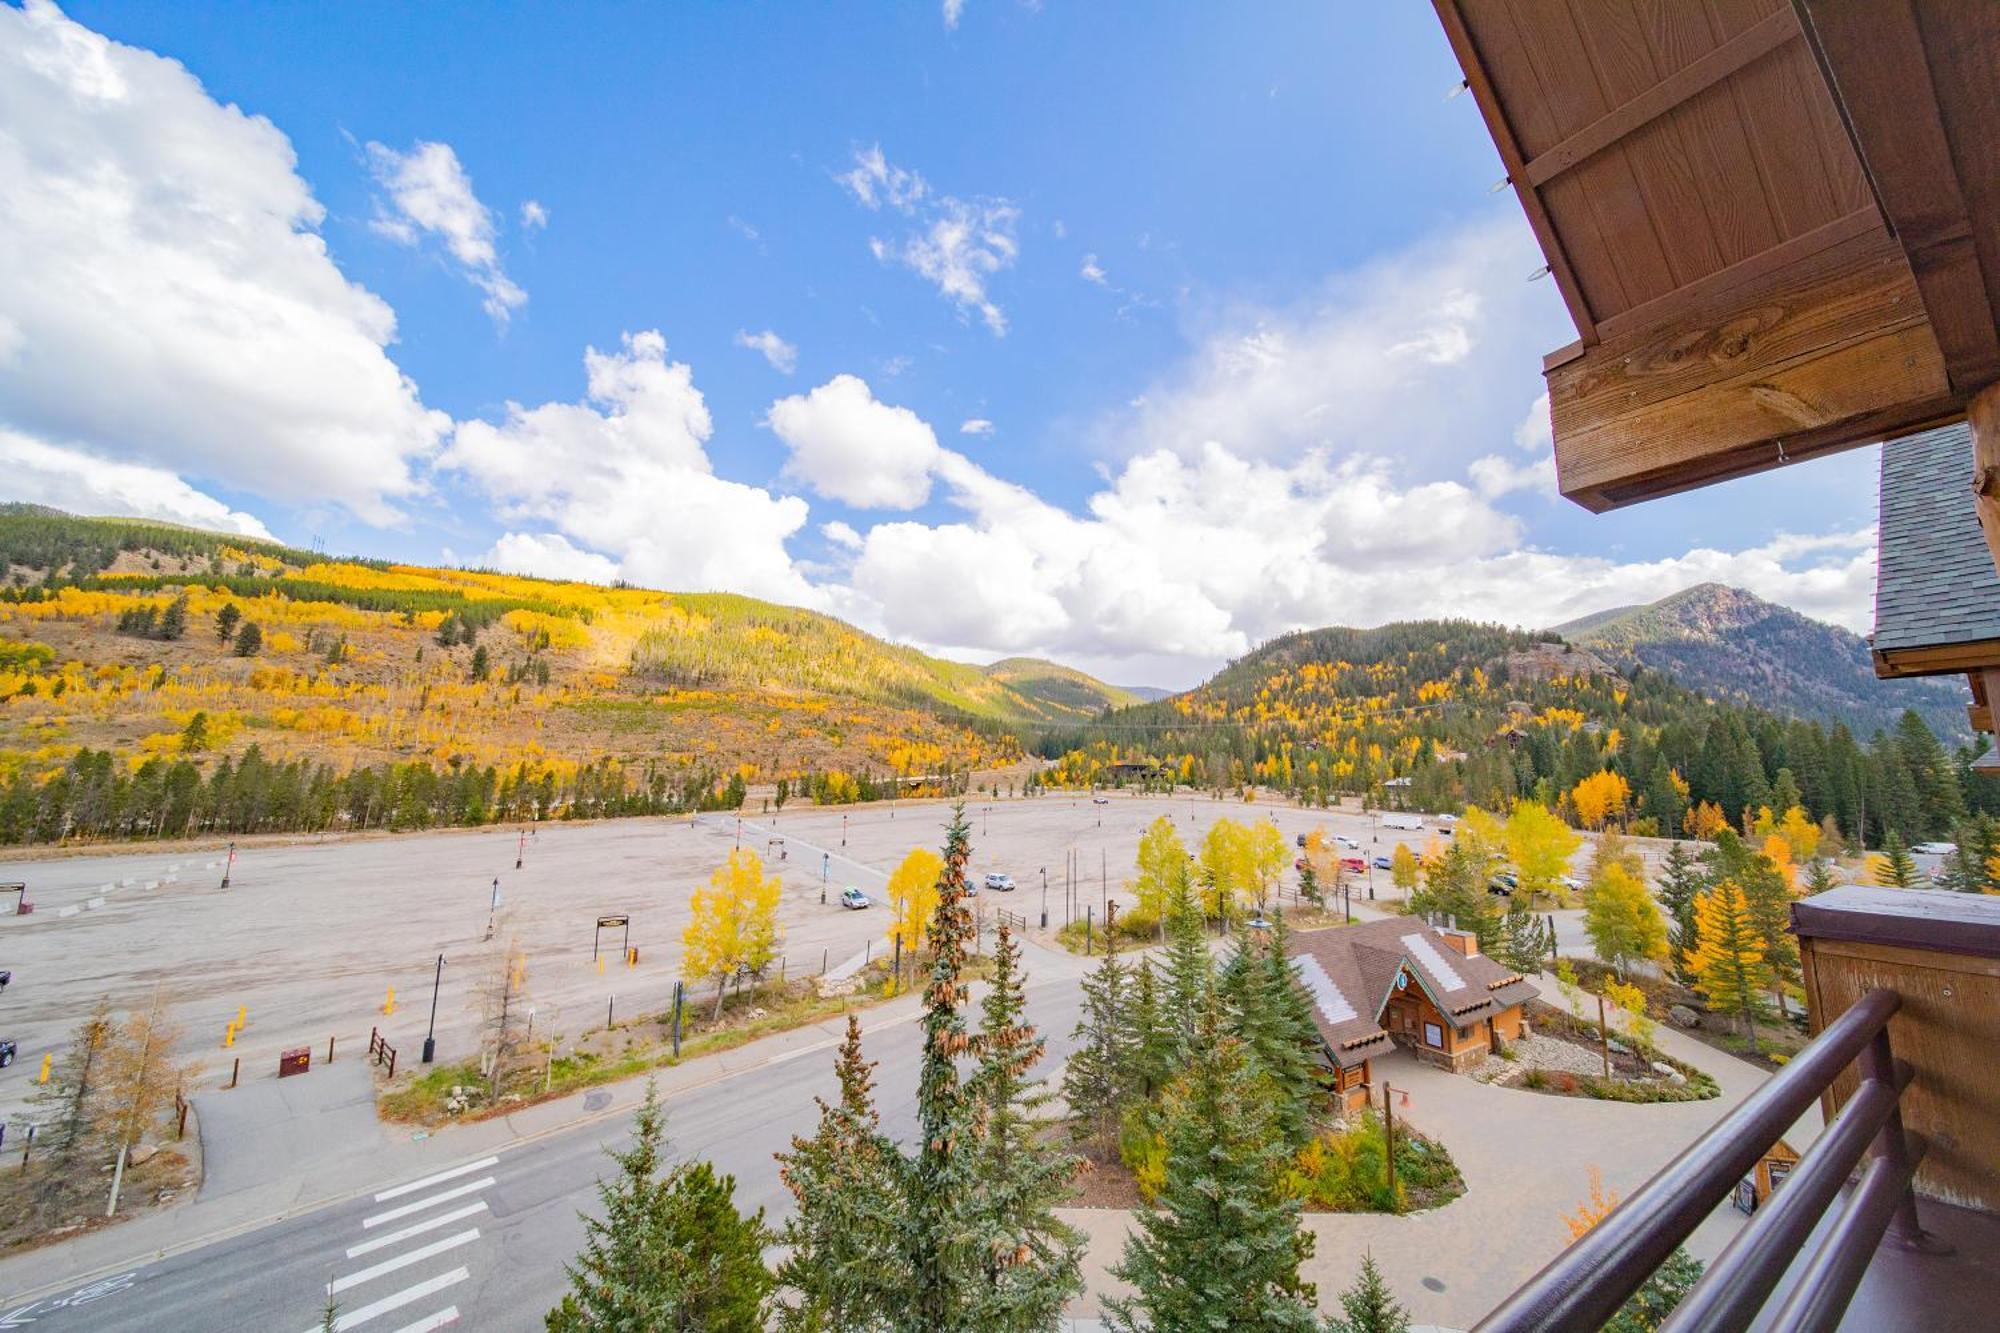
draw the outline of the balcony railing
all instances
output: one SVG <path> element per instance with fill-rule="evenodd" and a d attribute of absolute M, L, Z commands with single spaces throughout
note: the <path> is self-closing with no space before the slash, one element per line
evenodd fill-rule
<path fill-rule="evenodd" d="M 1847 1067 L 1859 1059 L 1860 1086 L 1802 1158 L 1785 1184 L 1720 1254 L 1662 1330 L 1741 1331 L 1757 1318 L 1789 1269 L 1803 1265 L 1766 1328 L 1787 1331 L 1835 1329 L 1883 1238 L 1916 1248 L 1924 1243 L 1911 1181 L 1928 1145 L 1904 1129 L 1899 1101 L 1913 1074 L 1891 1051 L 1887 1022 L 1903 1004 L 1895 989 L 1871 988 L 1829 1024 L 1786 1066 L 1492 1312 L 1475 1333 L 1525 1333 L 1598 1328 L 1620 1308 Z M 1860 1179 L 1828 1226 L 1819 1225 L 1852 1173 L 1866 1159 Z M 1808 1255 L 1800 1249 L 1817 1230 L 1819 1239 Z"/>

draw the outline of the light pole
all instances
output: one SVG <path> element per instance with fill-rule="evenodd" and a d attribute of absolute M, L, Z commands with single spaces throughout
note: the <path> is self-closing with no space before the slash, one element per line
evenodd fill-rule
<path fill-rule="evenodd" d="M 228 846 L 227 857 L 224 871 L 219 887 L 225 889 L 230 886 L 231 876 L 235 855 L 235 845 L 232 839 Z"/>
<path fill-rule="evenodd" d="M 1046 867 L 1042 867 L 1040 871 L 1042 879 L 1042 901 L 1040 923 L 1042 929 L 1046 929 L 1048 924 L 1048 884 Z"/>
<path fill-rule="evenodd" d="M 842 814 L 842 831 L 841 844 L 844 848 L 847 844 L 848 815 Z"/>
<path fill-rule="evenodd" d="M 441 973 L 446 957 L 441 953 L 437 957 L 434 985 L 433 1001 L 428 1028 L 421 1055 L 421 1063 L 427 1065 L 433 1062 L 435 1050 L 434 1032 L 439 992 L 441 985 Z"/>
<path fill-rule="evenodd" d="M 499 877 L 494 877 L 492 884 L 491 897 L 489 907 L 489 921 L 486 933 L 486 938 L 491 939 L 494 933 L 497 920 L 497 910 L 502 900 L 502 894 Z"/>
<path fill-rule="evenodd" d="M 828 870 L 830 857 L 828 853 L 822 852 L 822 885 L 820 893 L 820 905 L 826 904 Z"/>
<path fill-rule="evenodd" d="M 516 870 L 523 869 L 525 845 L 526 831 L 524 826 L 519 832 L 519 841 L 517 847 L 517 853 Z"/>

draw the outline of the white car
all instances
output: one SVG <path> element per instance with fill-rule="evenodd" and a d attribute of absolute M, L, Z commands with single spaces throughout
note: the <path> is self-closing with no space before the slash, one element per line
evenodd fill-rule
<path fill-rule="evenodd" d="M 1017 886 L 1010 875 L 995 872 L 986 874 L 983 879 L 983 887 L 989 890 L 1004 892 L 1010 892 L 1015 890 Z"/>
<path fill-rule="evenodd" d="M 855 886 L 848 886 L 840 893 L 840 902 L 843 907 L 852 910 L 864 910 L 870 907 L 871 903 L 867 894 Z"/>
<path fill-rule="evenodd" d="M 1915 844 L 1908 849 L 1914 854 L 1944 856 L 1954 854 L 1957 850 L 1957 844 L 1940 840 Z"/>
<path fill-rule="evenodd" d="M 1359 840 L 1343 835 L 1336 835 L 1335 840 L 1338 845 L 1351 850 L 1359 850 L 1360 846 Z"/>

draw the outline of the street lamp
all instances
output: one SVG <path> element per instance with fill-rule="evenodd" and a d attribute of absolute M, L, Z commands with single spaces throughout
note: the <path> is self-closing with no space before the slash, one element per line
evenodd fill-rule
<path fill-rule="evenodd" d="M 446 958 L 441 952 L 437 959 L 434 980 L 434 993 L 429 1025 L 421 1054 L 421 1063 L 428 1065 L 434 1061 L 435 1043 L 434 1033 L 439 991 L 441 987 L 441 972 Z"/>
<path fill-rule="evenodd" d="M 232 839 L 229 844 L 224 871 L 219 887 L 225 889 L 229 887 L 235 856 L 235 845 Z"/>
<path fill-rule="evenodd" d="M 847 844 L 847 837 L 848 815 L 842 814 L 842 833 L 841 844 L 844 848 Z"/>
<path fill-rule="evenodd" d="M 1048 884 L 1046 867 L 1042 867 L 1040 871 L 1042 879 L 1042 900 L 1040 924 L 1042 929 L 1046 929 L 1048 925 Z"/>
<path fill-rule="evenodd" d="M 828 870 L 830 857 L 828 853 L 822 852 L 822 885 L 820 893 L 820 902 L 822 906 L 826 903 Z"/>

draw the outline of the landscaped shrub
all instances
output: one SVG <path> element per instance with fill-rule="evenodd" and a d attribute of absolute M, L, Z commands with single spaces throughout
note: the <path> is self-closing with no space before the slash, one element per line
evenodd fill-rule
<path fill-rule="evenodd" d="M 1151 1106 L 1135 1106 L 1124 1115 L 1120 1127 L 1118 1146 L 1121 1160 L 1132 1174 L 1141 1196 L 1150 1203 L 1165 1182 L 1167 1155 L 1166 1141 L 1155 1125 L 1155 1116 Z"/>
<path fill-rule="evenodd" d="M 1442 1145 L 1401 1123 L 1396 1130 L 1396 1189 L 1391 1195 L 1385 1170 L 1386 1148 L 1382 1119 L 1371 1109 L 1360 1114 L 1344 1128 L 1325 1132 L 1300 1151 L 1284 1178 L 1285 1190 L 1309 1208 L 1349 1212 L 1398 1212 L 1435 1206 L 1463 1192 L 1463 1177 Z"/>

